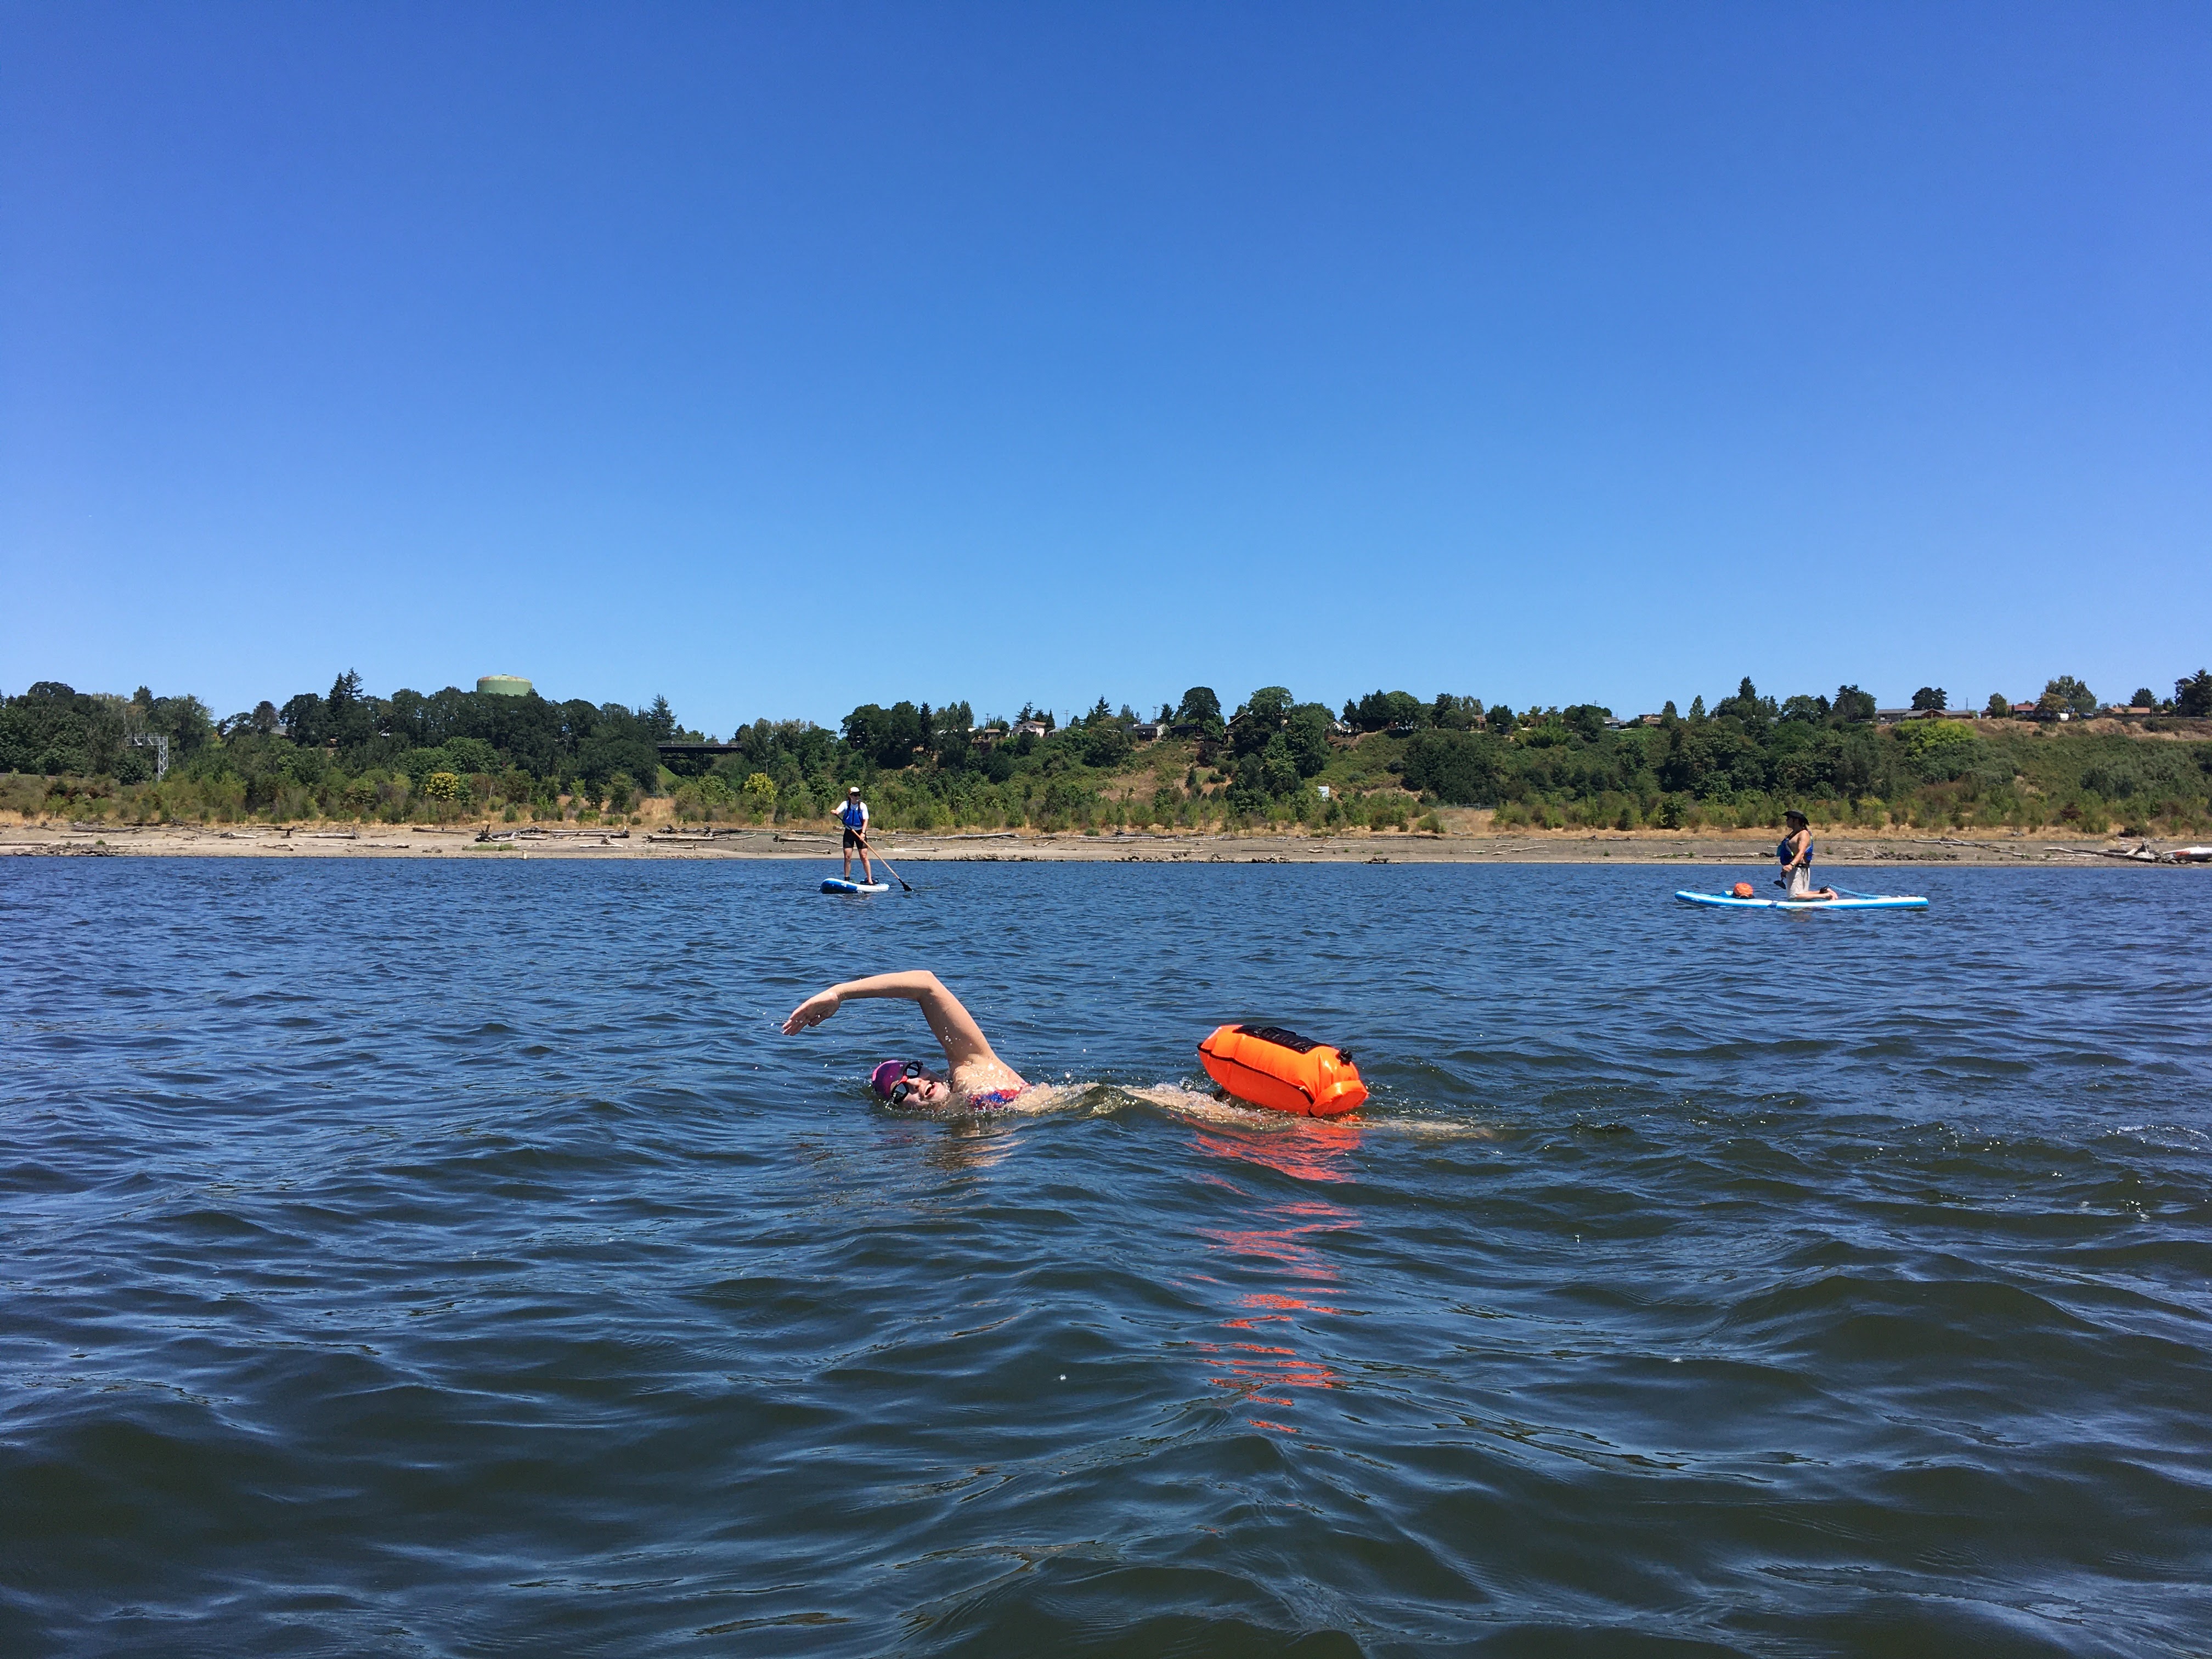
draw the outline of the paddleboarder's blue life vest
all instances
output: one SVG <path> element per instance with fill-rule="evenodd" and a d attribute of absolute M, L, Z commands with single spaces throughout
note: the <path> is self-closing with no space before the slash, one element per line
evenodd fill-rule
<path fill-rule="evenodd" d="M 866 810 L 863 803 L 848 801 L 840 811 L 841 820 L 846 827 L 857 832 L 864 829 L 866 822 Z"/>
<path fill-rule="evenodd" d="M 1786 838 L 1778 845 L 1778 861 L 1786 867 L 1790 863 L 1790 838 Z M 1808 870 L 1814 862 L 1814 842 L 1808 836 L 1805 854 L 1805 864 Z"/>

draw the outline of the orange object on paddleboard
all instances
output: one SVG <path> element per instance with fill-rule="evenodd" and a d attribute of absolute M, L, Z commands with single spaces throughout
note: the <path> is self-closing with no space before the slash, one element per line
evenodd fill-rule
<path fill-rule="evenodd" d="M 1368 1093 L 1350 1056 L 1332 1045 L 1316 1042 L 1279 1027 L 1224 1024 L 1197 1046 L 1206 1071 L 1228 1094 L 1246 1103 L 1289 1114 L 1326 1118 L 1351 1113 L 1364 1101 Z"/>
<path fill-rule="evenodd" d="M 1756 891 L 1749 882 L 1739 881 L 1734 884 L 1731 890 L 1732 896 L 1738 898 L 1752 898 Z"/>

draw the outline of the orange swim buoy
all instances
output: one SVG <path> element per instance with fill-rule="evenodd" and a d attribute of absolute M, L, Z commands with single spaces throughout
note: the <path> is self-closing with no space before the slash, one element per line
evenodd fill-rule
<path fill-rule="evenodd" d="M 1224 1024 L 1197 1046 L 1206 1073 L 1229 1094 L 1246 1103 L 1289 1114 L 1324 1118 L 1340 1116 L 1357 1109 L 1369 1094 L 1350 1056 L 1332 1045 L 1316 1042 L 1279 1027 Z"/>
<path fill-rule="evenodd" d="M 1731 890 L 1732 896 L 1738 898 L 1750 898 L 1755 896 L 1755 890 L 1748 881 L 1737 881 Z"/>

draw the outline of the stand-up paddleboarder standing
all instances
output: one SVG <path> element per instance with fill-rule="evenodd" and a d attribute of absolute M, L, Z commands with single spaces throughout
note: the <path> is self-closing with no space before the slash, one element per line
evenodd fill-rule
<path fill-rule="evenodd" d="M 859 786 L 850 786 L 845 803 L 837 814 L 843 826 L 842 843 L 843 878 L 849 881 L 851 863 L 856 850 L 862 861 L 865 882 L 873 884 L 873 878 L 866 836 L 869 817 L 869 809 L 861 799 Z"/>

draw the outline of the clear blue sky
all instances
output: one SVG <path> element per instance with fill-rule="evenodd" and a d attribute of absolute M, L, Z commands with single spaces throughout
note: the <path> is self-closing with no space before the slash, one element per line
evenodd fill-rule
<path fill-rule="evenodd" d="M 1887 705 L 1932 682 L 1974 703 L 2074 672 L 2111 697 L 2212 659 L 2212 9 L 2202 5 L 167 5 L 0 6 L 0 684 L 198 691 L 221 714 L 359 671 L 375 692 L 522 672 L 549 695 L 639 702 L 660 691 L 700 727 L 912 697 L 1003 713 L 1282 684 L 1331 702 L 1377 687 L 1638 710 L 1755 680 L 1777 693 L 1861 683 Z"/>

